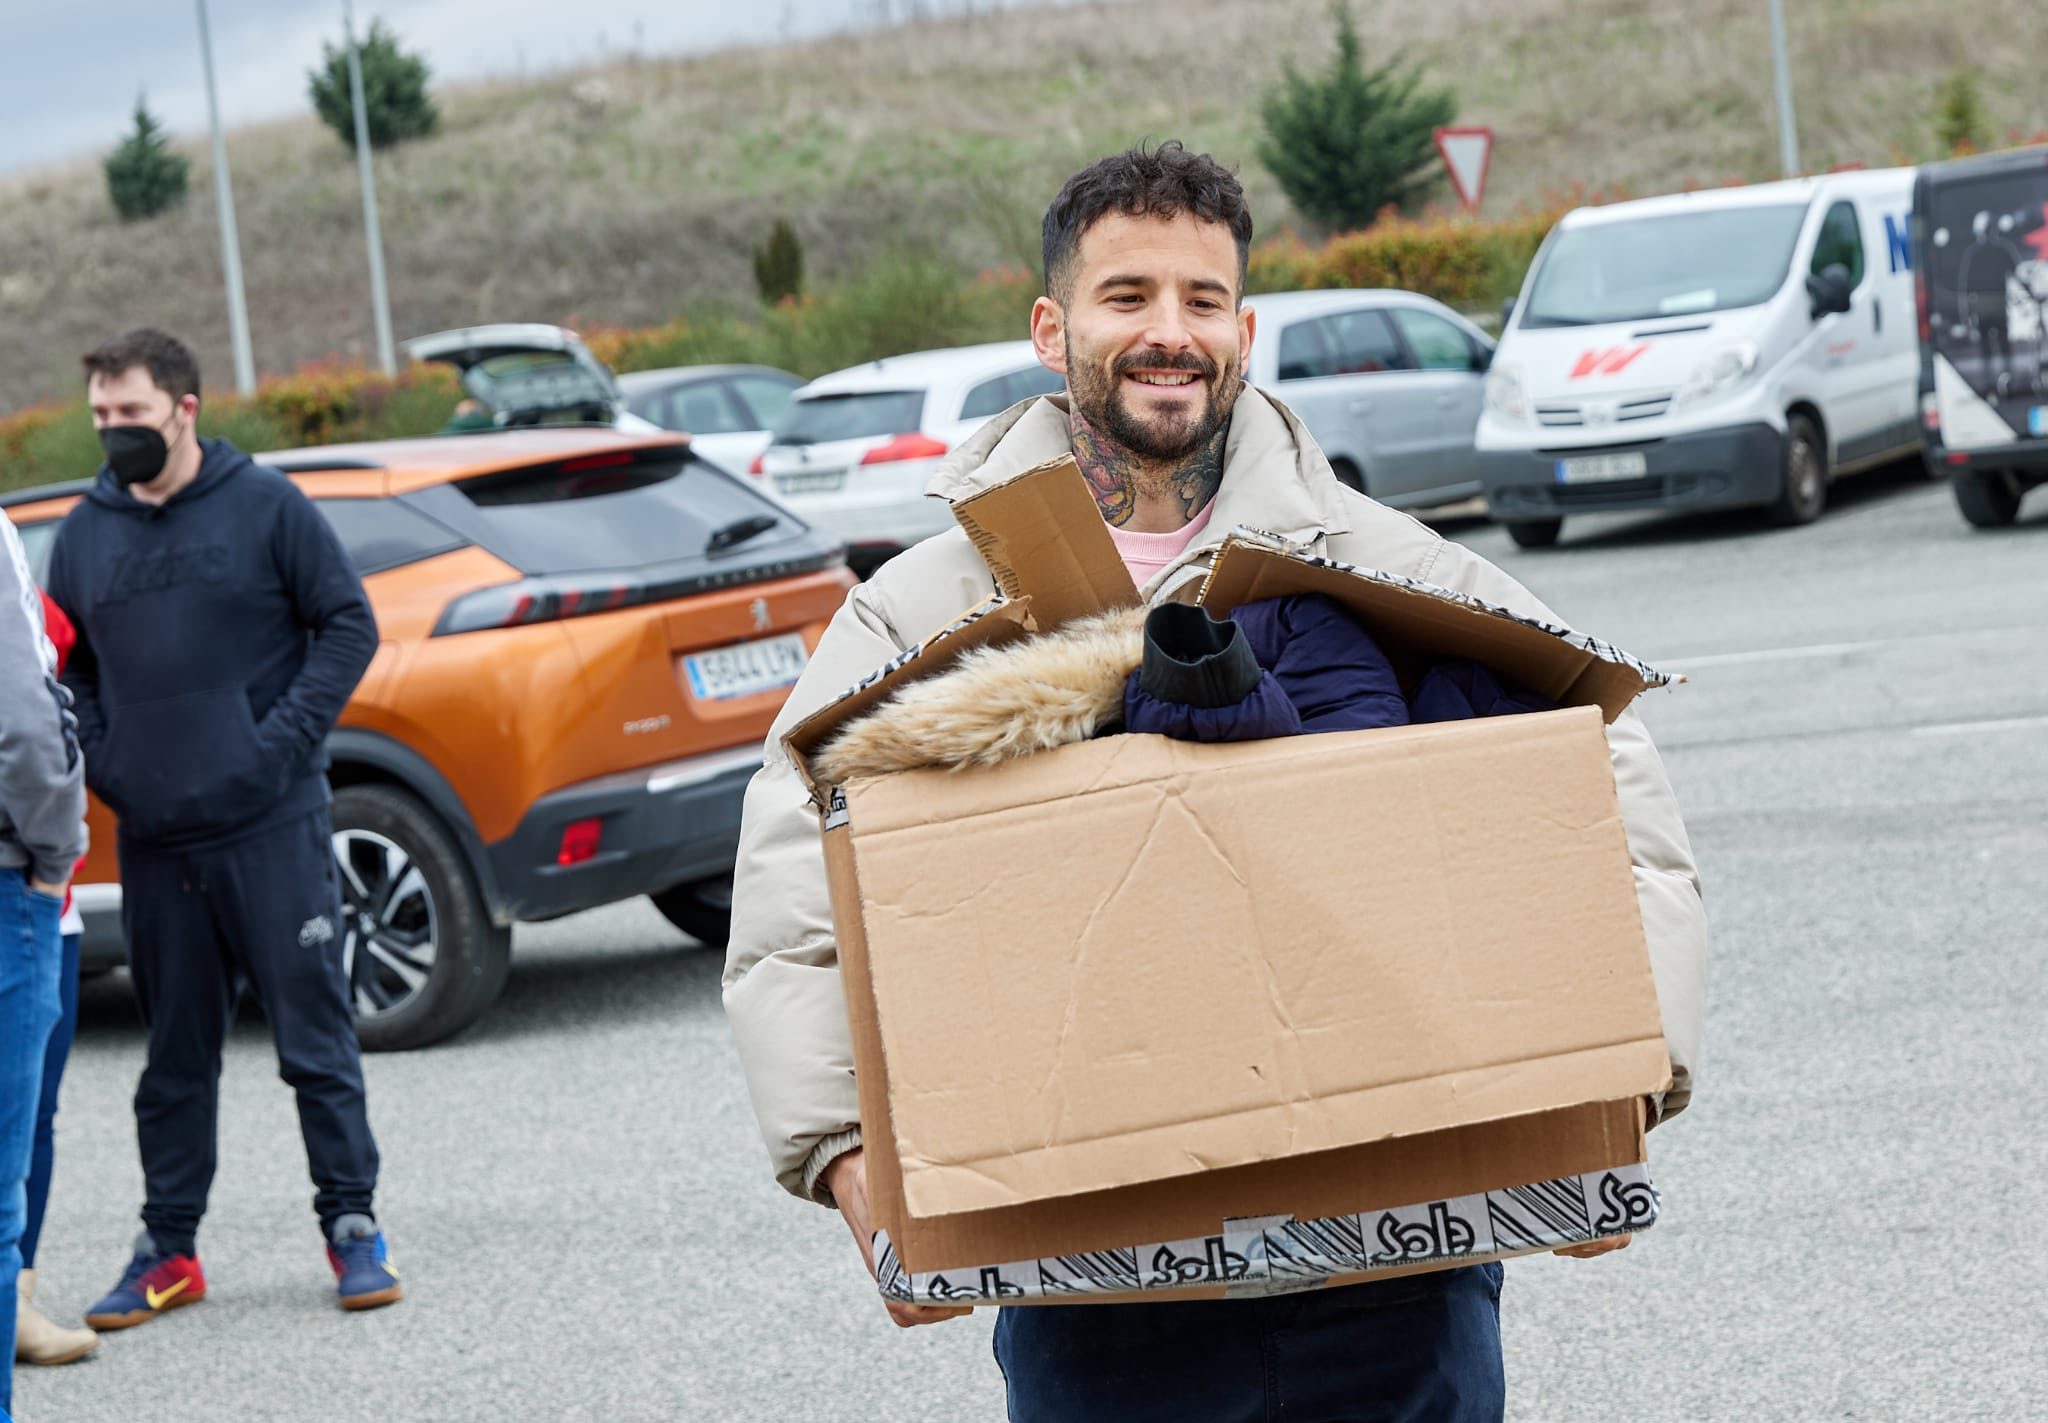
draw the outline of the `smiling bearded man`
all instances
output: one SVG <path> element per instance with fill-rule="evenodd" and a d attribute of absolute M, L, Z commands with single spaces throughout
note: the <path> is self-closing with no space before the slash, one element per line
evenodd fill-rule
<path fill-rule="evenodd" d="M 1283 405 L 1243 383 L 1256 320 L 1241 300 L 1252 226 L 1237 179 L 1212 160 L 1171 144 L 1109 156 L 1070 179 L 1046 213 L 1043 235 L 1047 293 L 1034 304 L 1030 329 L 1041 362 L 1067 378 L 1068 397 L 1029 400 L 992 420 L 945 461 L 928 492 L 956 502 L 1072 450 L 1144 600 L 1155 605 L 1202 576 L 1229 531 L 1243 524 L 1269 530 L 1330 559 L 1400 573 L 1555 622 L 1556 616 L 1491 564 L 1341 484 L 1305 429 Z M 1504 1385 L 1498 1316 L 1501 1267 L 1491 1264 L 1266 1299 L 1003 1308 L 995 1331 L 1012 1420 L 1106 1421 L 1401 1418 L 1416 1423 L 1490 1423 L 1504 1415 Z M 963 531 L 955 529 L 899 555 L 850 593 L 773 728 L 746 801 L 724 992 L 757 1115 L 781 1184 L 798 1195 L 839 1207 L 872 1269 L 872 1226 L 850 1041 L 815 811 L 780 739 L 793 725 L 989 594 L 993 578 Z M 1609 742 L 1675 1077 L 1651 1116 L 1677 1113 L 1691 1096 L 1701 1005 L 1706 927 L 1690 850 L 1660 761 L 1637 717 L 1626 711 L 1609 726 Z M 922 1324 L 965 1313 L 962 1309 L 889 1303 L 898 1324 Z"/>

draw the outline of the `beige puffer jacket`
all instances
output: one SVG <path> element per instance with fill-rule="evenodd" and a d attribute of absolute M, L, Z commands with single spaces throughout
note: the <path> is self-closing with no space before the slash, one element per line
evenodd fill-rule
<path fill-rule="evenodd" d="M 848 595 L 769 735 L 762 768 L 747 791 L 723 992 L 755 1110 L 777 1177 L 790 1192 L 825 1201 L 817 1176 L 831 1160 L 859 1143 L 857 1096 L 816 812 L 780 743 L 785 732 L 899 653 L 994 592 L 994 581 L 963 531 L 936 536 L 893 560 Z M 1560 620 L 1503 572 L 1416 521 L 1343 487 L 1297 418 L 1271 397 L 1247 388 L 1236 405 L 1226 449 L 1225 474 L 1207 529 L 1186 554 L 1140 590 L 1149 604 L 1201 575 L 1229 531 L 1248 525 L 1280 535 L 1333 559 L 1421 579 L 1555 622 Z M 1691 850 L 1664 768 L 1641 722 L 1631 711 L 1607 730 L 1675 1079 L 1661 1106 L 1665 1118 L 1684 1108 L 1692 1092 L 1703 1010 L 1706 922 Z M 1064 400 L 1041 398 L 999 416 L 947 459 L 927 492 L 954 502 L 1070 450 Z"/>

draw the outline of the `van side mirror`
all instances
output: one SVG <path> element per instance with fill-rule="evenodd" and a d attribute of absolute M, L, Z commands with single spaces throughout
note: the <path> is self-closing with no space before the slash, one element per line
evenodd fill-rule
<path fill-rule="evenodd" d="M 1811 273 L 1806 278 L 1806 286 L 1810 299 L 1810 315 L 1817 320 L 1824 315 L 1847 313 L 1851 308 L 1852 286 L 1847 267 L 1838 263 L 1831 264 L 1818 273 Z"/>
<path fill-rule="evenodd" d="M 1475 340 L 1470 342 L 1471 351 L 1470 368 L 1475 373 L 1484 373 L 1490 369 L 1494 354 L 1494 349 Z"/>

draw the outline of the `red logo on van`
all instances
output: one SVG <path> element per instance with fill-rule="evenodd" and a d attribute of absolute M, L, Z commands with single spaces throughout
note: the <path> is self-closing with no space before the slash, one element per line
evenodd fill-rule
<path fill-rule="evenodd" d="M 1644 342 L 1630 346 L 1589 350 L 1581 354 L 1571 372 L 1570 378 L 1574 380 L 1597 374 L 1604 375 L 1618 374 L 1648 349 L 1648 343 Z"/>

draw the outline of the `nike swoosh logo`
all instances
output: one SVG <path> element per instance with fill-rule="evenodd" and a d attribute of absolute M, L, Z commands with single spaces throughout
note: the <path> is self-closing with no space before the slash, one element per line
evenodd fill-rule
<path fill-rule="evenodd" d="M 175 1284 L 160 1292 L 153 1287 L 145 1287 L 145 1297 L 148 1307 L 153 1311 L 161 1309 L 166 1303 L 180 1294 L 190 1286 L 192 1280 L 188 1277 L 179 1279 Z"/>

